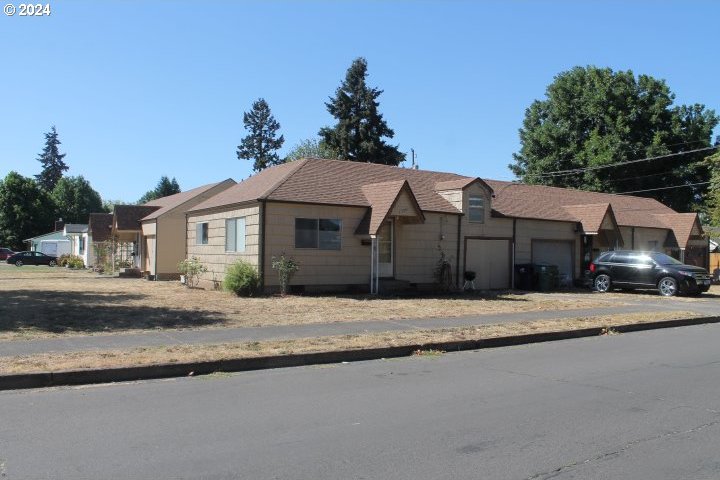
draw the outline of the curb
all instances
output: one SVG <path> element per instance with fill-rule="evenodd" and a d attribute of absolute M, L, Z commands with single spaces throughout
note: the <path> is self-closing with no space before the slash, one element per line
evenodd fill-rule
<path fill-rule="evenodd" d="M 410 356 L 417 350 L 426 349 L 442 350 L 446 352 L 495 348 L 597 336 L 605 332 L 605 327 L 592 328 L 501 337 L 476 340 L 468 340 L 331 352 L 323 352 L 187 363 L 165 364 L 92 370 L 75 370 L 21 374 L 0 375 L 0 390 L 29 389 L 62 386 L 107 383 L 203 375 L 219 372 L 237 372 L 325 364 L 362 361 Z M 706 324 L 720 323 L 720 316 L 711 316 L 632 324 L 611 327 L 614 331 L 623 333 Z"/>

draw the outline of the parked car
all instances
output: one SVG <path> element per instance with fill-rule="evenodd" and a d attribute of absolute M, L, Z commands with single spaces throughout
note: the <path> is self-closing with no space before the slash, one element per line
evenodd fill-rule
<path fill-rule="evenodd" d="M 52 267 L 57 265 L 57 257 L 34 251 L 25 251 L 16 253 L 7 258 L 7 264 L 13 264 L 19 267 L 26 265 L 47 265 Z"/>
<path fill-rule="evenodd" d="M 7 258 L 16 253 L 8 248 L 0 247 L 0 260 L 7 260 Z"/>
<path fill-rule="evenodd" d="M 679 293 L 698 295 L 709 290 L 712 278 L 706 269 L 699 267 L 685 264 L 665 254 L 657 252 L 625 251 L 611 251 L 602 254 L 590 264 L 590 277 L 594 289 L 600 292 L 608 292 L 614 288 L 631 289 L 657 289 L 662 296 L 673 296 Z"/>

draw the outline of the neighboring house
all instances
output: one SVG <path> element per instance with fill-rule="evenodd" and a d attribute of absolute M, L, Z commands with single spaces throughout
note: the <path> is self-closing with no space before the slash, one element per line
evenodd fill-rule
<path fill-rule="evenodd" d="M 70 252 L 70 242 L 65 236 L 62 229 L 52 232 L 27 239 L 23 241 L 28 245 L 28 249 L 32 251 L 41 251 L 53 255 L 58 255 Z M 43 243 L 45 246 L 43 249 Z"/>
<path fill-rule="evenodd" d="M 116 205 L 111 220 L 109 238 L 116 242 L 116 258 L 121 266 L 137 269 L 144 275 L 154 279 L 174 279 L 179 278 L 177 266 L 179 262 L 186 258 L 186 247 L 185 238 L 187 210 L 235 185 L 234 180 L 228 179 L 221 182 L 210 184 L 180 193 L 160 198 L 141 205 Z"/>
<path fill-rule="evenodd" d="M 84 264 L 87 266 L 91 266 L 92 256 L 88 255 L 91 239 L 87 224 L 64 224 L 63 235 L 70 240 L 70 253 L 83 259 Z"/>
<path fill-rule="evenodd" d="M 87 254 L 88 261 L 86 261 L 86 266 L 100 266 L 103 262 L 104 252 L 108 249 L 104 248 L 104 244 L 110 240 L 113 220 L 113 214 L 109 213 L 93 213 L 89 215 L 88 225 Z"/>
<path fill-rule="evenodd" d="M 297 259 L 301 267 L 292 281 L 296 288 L 310 290 L 359 288 L 377 292 L 385 284 L 432 285 L 441 255 L 452 264 L 452 282 L 461 287 L 465 270 L 475 271 L 477 289 L 508 289 L 513 283 L 514 265 L 533 262 L 557 264 L 566 283 L 580 279 L 589 262 L 601 251 L 618 247 L 662 250 L 689 261 L 706 265 L 707 244 L 695 214 L 680 214 L 652 199 L 494 181 L 452 174 L 338 160 L 304 159 L 266 169 L 187 210 L 187 257 L 197 256 L 209 269 L 203 280 L 223 279 L 227 266 L 241 258 L 258 267 L 264 286 L 271 290 L 278 288 L 277 274 L 270 267 L 273 257 L 284 253 Z"/>

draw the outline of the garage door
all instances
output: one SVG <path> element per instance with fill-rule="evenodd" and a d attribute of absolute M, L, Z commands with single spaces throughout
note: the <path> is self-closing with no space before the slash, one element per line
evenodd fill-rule
<path fill-rule="evenodd" d="M 476 275 L 475 285 L 477 289 L 483 290 L 496 289 L 506 289 L 510 287 L 510 240 L 497 240 L 467 239 L 467 246 L 465 266 L 465 270 L 470 271 L 474 271 Z"/>
<path fill-rule="evenodd" d="M 562 284 L 564 279 L 567 284 L 571 283 L 573 279 L 573 269 L 572 246 L 572 242 L 559 241 L 533 240 L 532 245 L 532 262 L 538 264 L 543 264 L 557 265 L 561 279 Z"/>

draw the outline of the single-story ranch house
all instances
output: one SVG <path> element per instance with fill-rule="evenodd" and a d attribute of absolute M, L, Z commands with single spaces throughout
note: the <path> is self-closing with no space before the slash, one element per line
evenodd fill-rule
<path fill-rule="evenodd" d="M 696 213 L 679 213 L 653 199 L 480 179 L 453 174 L 337 160 L 303 159 L 267 169 L 186 209 L 186 257 L 196 257 L 209 268 L 203 281 L 222 280 L 226 267 L 241 258 L 257 266 L 266 290 L 278 288 L 277 275 L 271 269 L 271 259 L 284 253 L 298 260 L 300 267 L 292 282 L 297 290 L 368 289 L 372 292 L 400 284 L 421 286 L 433 284 L 441 255 L 451 263 L 452 282 L 462 287 L 464 271 L 476 271 L 475 286 L 480 289 L 500 289 L 512 287 L 515 264 L 534 263 L 558 264 L 562 279 L 569 284 L 581 278 L 590 261 L 602 251 L 619 247 L 663 251 L 689 263 L 707 266 L 708 246 Z M 145 228 L 145 216 L 142 234 L 152 236 Z"/>

